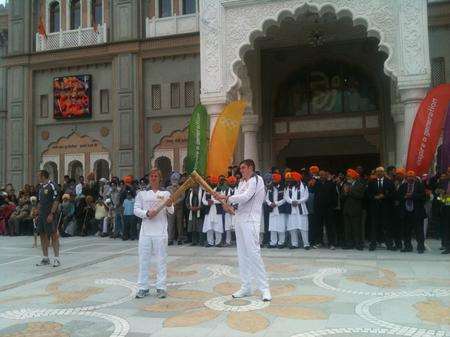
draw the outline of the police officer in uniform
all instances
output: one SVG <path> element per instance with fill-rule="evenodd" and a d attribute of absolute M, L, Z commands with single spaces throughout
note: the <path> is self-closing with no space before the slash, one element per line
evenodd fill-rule
<path fill-rule="evenodd" d="M 37 231 L 40 236 L 41 244 L 43 255 L 42 261 L 36 265 L 41 266 L 50 265 L 50 260 L 48 256 L 48 250 L 50 239 L 54 252 L 53 267 L 57 267 L 60 266 L 59 255 L 59 235 L 57 225 L 57 212 L 59 203 L 58 198 L 58 194 L 59 194 L 57 186 L 49 178 L 49 173 L 45 170 L 38 171 L 38 179 L 39 183 L 38 190 L 38 208 Z"/>

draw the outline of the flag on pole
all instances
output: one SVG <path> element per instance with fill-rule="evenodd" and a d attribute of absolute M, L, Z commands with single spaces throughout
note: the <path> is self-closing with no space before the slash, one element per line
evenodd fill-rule
<path fill-rule="evenodd" d="M 204 175 L 206 167 L 207 145 L 207 134 L 208 130 L 207 126 L 208 118 L 207 112 L 205 107 L 200 104 L 194 109 L 188 127 L 188 145 L 187 164 L 186 168 L 188 173 L 191 174 L 195 169 L 200 174 Z"/>
<path fill-rule="evenodd" d="M 226 175 L 228 166 L 231 164 L 235 148 L 238 139 L 240 126 L 244 111 L 247 105 L 246 101 L 234 101 L 227 105 L 218 117 L 210 140 L 210 144 L 208 153 L 207 174 L 211 176 Z"/>
<path fill-rule="evenodd" d="M 47 36 L 44 23 L 42 17 L 40 17 L 38 28 L 38 33 L 42 36 L 46 38 L 47 38 Z"/>

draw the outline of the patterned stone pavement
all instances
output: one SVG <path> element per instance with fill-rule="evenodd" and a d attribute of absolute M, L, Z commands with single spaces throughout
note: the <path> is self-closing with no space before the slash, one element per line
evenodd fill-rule
<path fill-rule="evenodd" d="M 202 337 L 251 336 L 303 337 L 312 336 L 450 336 L 450 264 L 447 256 L 440 255 L 438 241 L 427 241 L 429 250 L 424 255 L 392 253 L 382 249 L 372 252 L 313 250 L 262 250 L 269 275 L 273 297 L 272 303 L 262 303 L 256 291 L 253 297 L 235 300 L 230 295 L 239 285 L 235 248 L 216 248 L 170 247 L 168 272 L 169 298 L 159 301 L 154 294 L 141 300 L 135 300 L 137 269 L 137 243 L 97 238 L 71 238 L 62 240 L 62 266 L 58 268 L 34 266 L 40 259 L 39 250 L 31 248 L 32 243 L 29 237 L 10 238 L 0 237 L 0 337 L 44 337 L 103 336 L 107 337 L 182 336 Z"/>

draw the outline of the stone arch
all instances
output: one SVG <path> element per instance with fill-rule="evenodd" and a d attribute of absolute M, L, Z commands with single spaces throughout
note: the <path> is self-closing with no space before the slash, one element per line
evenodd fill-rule
<path fill-rule="evenodd" d="M 56 183 L 58 183 L 58 165 L 53 161 L 46 161 L 43 166 L 43 170 L 45 170 L 49 173 L 50 179 Z"/>
<path fill-rule="evenodd" d="M 269 15 L 252 30 L 248 34 L 248 31 L 241 32 L 239 35 L 246 34 L 244 41 L 239 44 L 236 48 L 230 48 L 226 64 L 231 66 L 228 70 L 229 75 L 226 91 L 227 95 L 231 92 L 236 91 L 248 81 L 245 70 L 246 67 L 244 59 L 247 52 L 254 50 L 255 46 L 255 41 L 260 37 L 264 37 L 270 27 L 275 26 L 279 27 L 286 18 L 299 19 L 301 15 L 309 12 L 316 13 L 321 17 L 325 14 L 330 14 L 334 15 L 339 19 L 346 18 L 352 21 L 354 26 L 360 25 L 365 27 L 367 37 L 375 37 L 379 42 L 378 49 L 386 53 L 387 57 L 384 63 L 384 70 L 386 75 L 395 79 L 397 74 L 392 44 L 393 40 L 386 37 L 386 28 L 382 29 L 381 26 L 374 23 L 365 16 L 359 14 L 357 6 L 353 6 L 351 9 L 343 5 L 326 3 L 322 4 L 317 1 L 308 2 L 307 4 L 301 1 L 299 5 L 293 9 L 287 7 L 289 2 L 284 3 L 280 2 L 279 6 L 273 6 L 272 11 L 267 12 L 273 15 Z M 386 4 L 385 6 L 380 5 L 378 11 L 386 11 L 386 19 L 389 15 L 390 5 Z"/>

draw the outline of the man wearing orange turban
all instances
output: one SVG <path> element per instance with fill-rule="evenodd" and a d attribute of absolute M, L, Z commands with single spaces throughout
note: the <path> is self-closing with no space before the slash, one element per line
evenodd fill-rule
<path fill-rule="evenodd" d="M 318 174 L 320 170 L 319 167 L 314 165 L 309 168 L 309 171 L 312 176 L 316 178 L 318 178 Z"/>
<path fill-rule="evenodd" d="M 214 198 L 211 194 L 205 192 L 203 195 L 202 202 L 207 208 L 207 209 L 203 224 L 203 233 L 206 233 L 207 237 L 207 247 L 220 246 L 222 240 L 223 226 L 223 219 L 222 215 L 224 214 L 223 208 L 220 202 Z M 219 182 L 219 178 L 216 176 L 212 176 L 210 180 L 211 186 L 217 192 L 217 186 Z M 224 192 L 220 192 L 220 194 L 224 195 Z"/>
<path fill-rule="evenodd" d="M 403 221 L 403 239 L 404 247 L 401 252 L 411 252 L 413 248 L 411 240 L 413 230 L 414 231 L 417 243 L 417 251 L 420 255 L 425 251 L 423 221 L 426 215 L 424 205 L 426 198 L 425 188 L 422 182 L 416 178 L 415 171 L 409 170 L 406 174 L 406 180 L 400 187 L 398 192 L 399 196 L 399 200 L 401 200 L 401 210 Z"/>
<path fill-rule="evenodd" d="M 278 173 L 274 173 L 272 176 L 272 184 L 267 191 L 265 201 L 269 208 L 269 225 L 270 239 L 269 248 L 284 247 L 285 243 L 285 234 L 286 230 L 285 215 L 280 212 L 280 209 L 285 203 L 283 191 L 283 187 L 281 184 L 281 175 Z M 285 174 L 290 178 L 291 173 L 289 172 Z"/>
<path fill-rule="evenodd" d="M 355 248 L 359 250 L 363 250 L 364 243 L 362 226 L 363 202 L 365 191 L 365 183 L 359 178 L 359 174 L 356 170 L 348 169 L 346 175 L 347 180 L 342 187 L 341 200 L 342 213 L 344 218 L 344 234 L 345 242 L 343 248 L 346 249 L 351 249 Z"/>
<path fill-rule="evenodd" d="M 291 240 L 291 249 L 299 248 L 298 230 L 301 233 L 304 247 L 307 251 L 310 248 L 308 234 L 309 227 L 308 218 L 308 211 L 306 203 L 309 197 L 309 193 L 308 188 L 301 182 L 302 176 L 297 172 L 292 172 L 293 183 L 286 187 L 284 194 L 284 198 L 289 208 L 289 212 L 287 222 L 287 231 L 289 231 Z"/>

